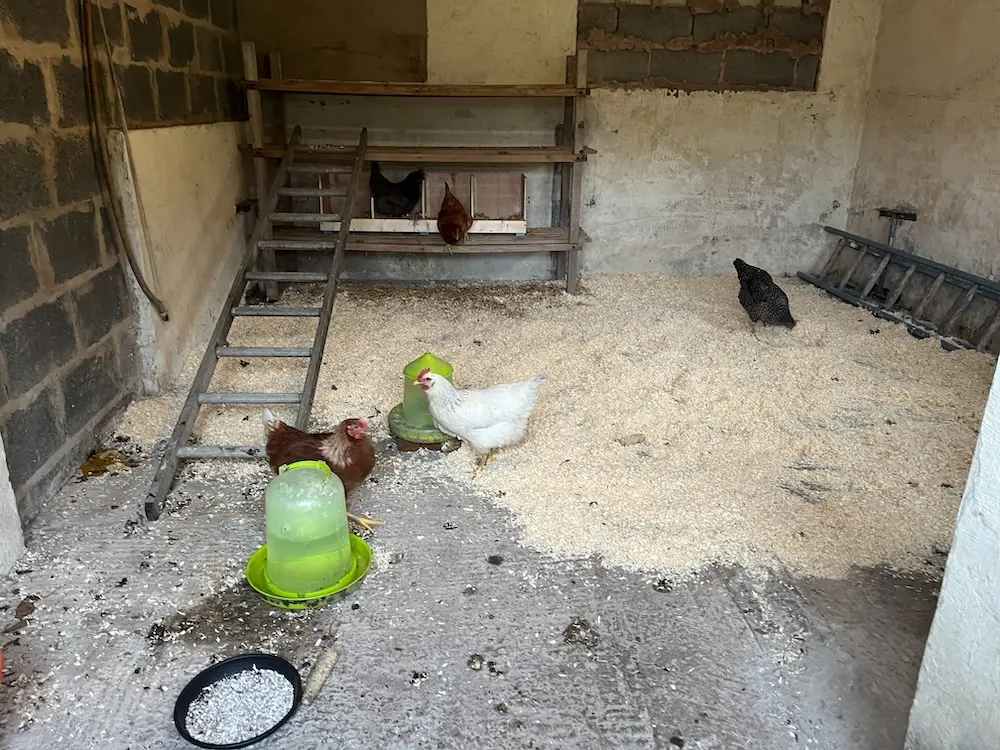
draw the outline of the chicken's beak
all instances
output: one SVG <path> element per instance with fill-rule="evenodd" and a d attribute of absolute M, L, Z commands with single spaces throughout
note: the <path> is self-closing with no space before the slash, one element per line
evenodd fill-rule
<path fill-rule="evenodd" d="M 417 385 L 418 387 L 420 384 L 420 379 L 413 381 L 413 385 Z"/>

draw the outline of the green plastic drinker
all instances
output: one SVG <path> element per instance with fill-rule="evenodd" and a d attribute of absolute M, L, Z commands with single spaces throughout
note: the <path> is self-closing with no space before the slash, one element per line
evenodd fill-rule
<path fill-rule="evenodd" d="M 281 468 L 278 476 L 271 480 L 265 493 L 266 533 L 266 577 L 270 586 L 279 591 L 304 594 L 326 589 L 338 583 L 351 569 L 354 563 L 349 532 L 344 487 L 339 477 L 323 461 L 298 461 Z"/>
<path fill-rule="evenodd" d="M 389 420 L 390 430 L 394 436 L 412 443 L 428 445 L 443 442 L 449 440 L 448 436 L 439 432 L 435 426 L 429 410 L 428 400 L 423 390 L 413 383 L 423 370 L 427 369 L 452 381 L 455 371 L 451 364 L 429 353 L 425 354 L 404 366 L 403 370 L 404 380 L 402 403 L 395 406 L 390 413 Z"/>

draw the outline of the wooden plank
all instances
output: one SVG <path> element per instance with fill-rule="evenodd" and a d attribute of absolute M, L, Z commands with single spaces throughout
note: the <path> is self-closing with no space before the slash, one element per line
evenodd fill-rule
<path fill-rule="evenodd" d="M 255 150 L 262 148 L 264 144 L 263 120 L 260 93 L 255 90 L 247 90 L 247 96 L 251 147 Z M 261 200 L 267 190 L 268 182 L 267 177 L 268 173 L 266 159 L 260 156 L 254 156 L 253 164 L 259 212 Z M 258 80 L 258 70 L 255 44 L 251 42 L 242 42 L 242 49 L 245 79 L 249 81 Z M 260 256 L 261 271 L 276 271 L 276 260 L 272 251 L 264 251 Z M 279 292 L 277 283 L 269 282 L 264 284 L 264 297 L 269 300 L 276 300 Z M 263 238 L 270 238 L 270 225 L 266 224 Z M 264 216 L 266 222 L 266 214 L 258 214 L 258 219 Z"/>
<path fill-rule="evenodd" d="M 569 240 L 572 247 L 567 253 L 566 272 L 566 289 L 569 294 L 577 294 L 580 280 L 580 229 L 582 198 L 583 164 L 575 161 L 569 168 L 571 172 L 569 222 Z M 573 100 L 572 114 L 574 119 L 565 123 L 567 130 L 567 135 L 572 137 L 573 153 L 583 154 L 585 131 L 585 115 L 586 99 L 582 96 L 576 96 Z M 575 67 L 576 85 L 578 89 L 586 87 L 587 75 L 587 49 L 577 49 Z"/>
<path fill-rule="evenodd" d="M 352 241 L 348 243 L 348 252 L 406 253 L 411 254 L 417 253 L 430 254 L 487 254 L 553 252 L 567 252 L 576 247 L 567 243 L 562 244 L 525 242 L 521 243 L 501 243 L 477 246 L 466 243 L 447 249 L 443 243 L 412 245 L 372 243 L 356 243 Z"/>
<path fill-rule="evenodd" d="M 258 460 L 266 457 L 266 446 L 217 446 L 195 445 L 181 447 L 178 452 L 182 459 L 214 458 L 221 459 L 249 459 Z"/>
<path fill-rule="evenodd" d="M 830 255 L 817 276 L 820 278 L 826 278 L 832 271 L 835 266 L 836 262 L 844 247 L 845 243 L 843 239 L 838 238 L 834 247 Z"/>
<path fill-rule="evenodd" d="M 272 223 L 309 224 L 319 224 L 332 221 L 339 221 L 340 217 L 335 214 L 325 214 L 297 212 L 274 212 L 269 217 Z"/>
<path fill-rule="evenodd" d="M 1000 305 L 998 305 L 991 320 L 984 328 L 978 337 L 975 346 L 977 351 L 983 352 L 988 347 L 997 331 L 1000 326 Z"/>
<path fill-rule="evenodd" d="M 505 98 L 547 97 L 551 98 L 588 96 L 591 91 L 586 86 L 580 87 L 565 84 L 537 85 L 467 84 L 433 84 L 398 82 L 343 81 L 294 79 L 252 79 L 248 77 L 244 84 L 248 90 L 324 95 L 426 97 Z"/>
<path fill-rule="evenodd" d="M 376 161 L 388 163 L 425 164 L 475 164 L 479 165 L 498 164 L 569 163 L 586 161 L 589 152 L 574 152 L 566 148 L 544 146 L 510 147 L 455 146 L 416 147 L 412 146 L 373 146 L 366 150 L 366 161 Z M 300 148 L 294 171 L 322 174 L 344 171 L 351 154 L 349 147 L 340 146 Z M 258 157 L 275 158 L 279 156 L 280 146 L 266 145 L 260 148 L 242 149 Z"/>
<path fill-rule="evenodd" d="M 279 190 L 279 195 L 286 197 L 346 197 L 346 191 L 336 188 L 317 188 L 295 187 L 284 187 Z"/>
<path fill-rule="evenodd" d="M 278 404 L 296 404 L 301 402 L 302 394 L 276 393 L 232 392 L 210 392 L 198 394 L 198 404 L 233 405 L 242 405 L 257 404 L 261 405 Z"/>
<path fill-rule="evenodd" d="M 308 347 L 243 347 L 217 346 L 215 355 L 219 357 L 236 358 L 305 358 L 311 356 L 312 350 Z"/>
<path fill-rule="evenodd" d="M 906 285 L 910 280 L 916 271 L 916 265 L 910 265 L 904 274 L 890 292 L 886 299 L 885 306 L 889 308 L 894 306 L 903 292 Z"/>
<path fill-rule="evenodd" d="M 342 222 L 337 238 L 337 246 L 333 255 L 312 349 L 314 353 L 310 359 L 303 389 L 303 397 L 296 418 L 296 427 L 301 430 L 307 429 L 332 315 L 337 289 L 338 278 L 343 266 L 350 230 L 350 221 L 356 201 L 362 189 L 362 177 L 368 135 L 367 128 L 362 128 L 356 150 L 355 157 L 343 213 L 346 218 Z"/>
<path fill-rule="evenodd" d="M 913 320 L 919 320 L 926 307 L 938 292 L 946 279 L 946 273 L 940 273 L 937 277 L 912 314 Z"/>
<path fill-rule="evenodd" d="M 950 335 L 953 327 L 977 295 L 979 290 L 978 284 L 970 286 L 961 300 L 951 313 L 944 324 L 940 328 L 942 335 Z"/>
<path fill-rule="evenodd" d="M 171 488 L 179 464 L 178 449 L 187 443 L 192 433 L 198 413 L 200 395 L 209 385 L 216 368 L 215 348 L 226 339 L 234 319 L 232 315 L 220 313 L 190 390 L 157 468 L 144 504 L 144 511 L 148 520 L 155 521 L 162 511 L 164 501 Z M 244 256 L 221 310 L 230 311 L 238 304 L 246 284 L 246 275 L 255 262 L 259 251 L 258 243 L 267 224 L 266 215 L 273 211 L 278 199 L 277 190 L 287 177 L 289 164 L 294 157 L 294 149 L 301 136 L 301 127 L 296 127 L 287 145 L 285 157 L 279 165 L 274 179 L 259 208 L 261 215 L 258 219 L 245 251 Z"/>
<path fill-rule="evenodd" d="M 884 272 L 892 258 L 886 253 L 864 287 L 860 295 L 863 298 L 868 296 L 873 288 Z"/>

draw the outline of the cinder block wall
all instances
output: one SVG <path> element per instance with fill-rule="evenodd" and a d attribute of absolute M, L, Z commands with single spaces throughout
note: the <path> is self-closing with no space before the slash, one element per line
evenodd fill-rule
<path fill-rule="evenodd" d="M 739 89 L 816 90 L 828 0 L 607 0 L 580 0 L 578 23 L 579 46 L 592 48 L 589 67 L 590 82 L 595 85 L 610 84 L 630 86 L 675 88 L 687 90 Z"/>
<path fill-rule="evenodd" d="M 130 306 L 101 188 L 89 116 L 78 19 L 80 5 L 74 0 L 0 0 L 0 211 L 0 430 L 22 521 L 33 518 L 41 502 L 54 493 L 96 445 L 95 430 L 136 390 Z M 103 10 L 131 124 L 138 128 L 239 118 L 243 109 L 235 82 L 241 70 L 234 0 L 183 0 L 164 0 L 163 6 L 143 5 L 143 13 L 122 1 Z"/>

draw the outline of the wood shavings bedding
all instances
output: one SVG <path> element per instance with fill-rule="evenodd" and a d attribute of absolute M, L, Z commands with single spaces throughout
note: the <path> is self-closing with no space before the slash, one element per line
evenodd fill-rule
<path fill-rule="evenodd" d="M 948 546 L 994 368 L 991 357 L 967 351 L 944 352 L 935 339 L 919 341 L 905 331 L 798 282 L 780 278 L 799 324 L 795 329 L 765 329 L 754 339 L 738 302 L 736 277 L 663 277 L 651 275 L 590 277 L 578 298 L 546 285 L 525 288 L 345 289 L 338 298 L 313 412 L 317 428 L 350 416 L 371 416 L 377 437 L 386 437 L 386 414 L 401 399 L 402 365 L 428 350 L 454 364 L 458 384 L 478 387 L 548 374 L 525 443 L 503 452 L 472 482 L 473 458 L 468 447 L 429 463 L 393 453 L 379 460 L 394 472 L 407 467 L 459 482 L 517 515 L 526 543 L 557 556 L 599 555 L 609 565 L 681 576 L 713 563 L 737 563 L 752 567 L 780 565 L 802 575 L 844 577 L 852 567 L 885 565 L 917 571 L 935 546 Z M 305 363 L 272 360 L 223 363 L 212 384 L 216 390 L 300 390 Z M 260 444 L 260 411 L 254 407 L 204 408 L 195 431 L 201 443 Z M 174 394 L 132 405 L 119 431 L 145 443 L 168 436 L 183 396 Z M 314 325 L 298 319 L 246 319 L 230 338 L 231 345 L 309 345 Z M 287 292 L 282 305 L 316 305 L 319 289 Z M 202 354 L 192 350 L 183 381 L 189 383 Z"/>

